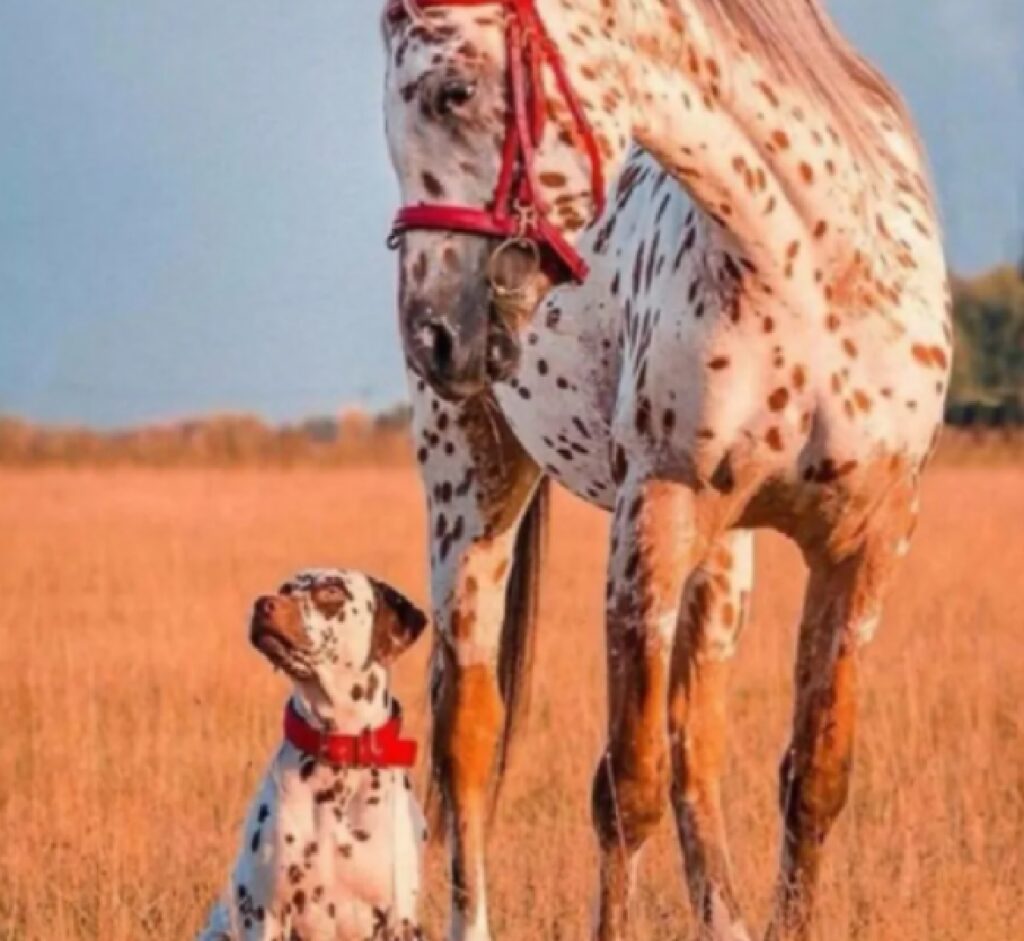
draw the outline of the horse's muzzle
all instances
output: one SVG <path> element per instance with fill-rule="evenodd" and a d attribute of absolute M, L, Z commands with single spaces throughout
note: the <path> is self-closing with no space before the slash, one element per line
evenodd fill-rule
<path fill-rule="evenodd" d="M 449 400 L 464 400 L 485 391 L 492 382 L 507 381 L 518 368 L 520 350 L 518 339 L 505 324 L 497 320 L 489 309 L 477 311 L 475 317 L 464 317 L 456 321 L 449 317 L 439 315 L 427 300 L 415 299 L 408 302 L 403 313 L 405 349 L 408 363 L 413 372 L 425 380 L 438 395 Z"/>

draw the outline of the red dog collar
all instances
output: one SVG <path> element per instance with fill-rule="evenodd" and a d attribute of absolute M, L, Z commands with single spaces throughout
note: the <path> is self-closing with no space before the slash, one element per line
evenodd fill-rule
<path fill-rule="evenodd" d="M 323 732 L 310 725 L 296 710 L 290 699 L 284 711 L 284 738 L 303 753 L 332 766 L 344 768 L 411 768 L 416 762 L 417 744 L 414 740 L 401 738 L 401 716 L 397 712 L 384 726 L 353 735 Z"/>
<path fill-rule="evenodd" d="M 543 88 L 543 66 L 551 68 L 557 90 L 568 109 L 580 143 L 590 163 L 592 196 L 597 216 L 603 211 L 605 194 L 598 142 L 568 77 L 563 60 L 536 10 L 535 0 L 408 0 L 415 8 L 464 7 L 498 3 L 504 8 L 509 99 L 500 174 L 491 204 L 485 208 L 443 204 L 417 204 L 399 209 L 388 244 L 394 246 L 403 232 L 416 229 L 452 231 L 511 239 L 528 239 L 547 251 L 577 283 L 584 281 L 588 268 L 581 256 L 547 217 L 549 207 L 543 201 L 536 170 L 536 151 L 549 118 Z M 387 18 L 398 21 L 408 15 L 406 0 L 390 0 L 387 9 Z"/>

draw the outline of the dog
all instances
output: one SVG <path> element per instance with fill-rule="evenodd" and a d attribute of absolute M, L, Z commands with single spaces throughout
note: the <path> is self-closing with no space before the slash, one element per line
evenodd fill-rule
<path fill-rule="evenodd" d="M 284 737 L 248 813 L 228 891 L 216 905 L 197 941 L 418 941 L 424 937 L 417 917 L 425 823 L 407 773 L 416 759 L 416 742 L 401 736 L 401 710 L 389 687 L 389 665 L 418 638 L 426 623 L 425 614 L 396 590 L 360 572 L 313 568 L 298 572 L 274 594 L 257 598 L 251 615 L 250 639 L 255 648 L 293 680 L 293 692 L 285 707 Z"/>

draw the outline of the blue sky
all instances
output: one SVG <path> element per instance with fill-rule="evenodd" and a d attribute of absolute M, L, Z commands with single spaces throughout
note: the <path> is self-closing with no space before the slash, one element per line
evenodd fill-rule
<path fill-rule="evenodd" d="M 333 411 L 347 403 L 390 404 L 404 395 L 394 309 L 394 265 L 382 245 L 396 196 L 383 144 L 380 99 L 382 65 L 377 30 L 378 0 L 0 0 L 0 412 L 49 421 L 120 425 L 218 410 L 255 411 L 276 420 Z M 938 176 L 953 262 L 960 270 L 974 271 L 1017 253 L 1024 223 L 1024 7 L 1015 0 L 833 0 L 836 17 L 907 94 L 922 126 Z"/>

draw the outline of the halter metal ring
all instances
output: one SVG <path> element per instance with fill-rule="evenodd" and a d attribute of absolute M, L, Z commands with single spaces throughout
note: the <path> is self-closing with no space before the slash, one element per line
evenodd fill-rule
<path fill-rule="evenodd" d="M 513 298 L 522 293 L 523 288 L 509 287 L 500 283 L 497 276 L 497 263 L 506 252 L 512 249 L 520 249 L 526 251 L 530 257 L 532 272 L 539 269 L 541 261 L 539 246 L 535 240 L 524 235 L 518 235 L 507 238 L 499 244 L 491 254 L 487 263 L 487 279 L 492 292 L 496 298 L 506 299 Z"/>

